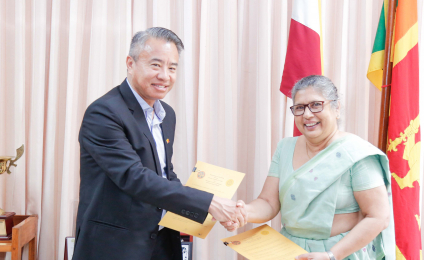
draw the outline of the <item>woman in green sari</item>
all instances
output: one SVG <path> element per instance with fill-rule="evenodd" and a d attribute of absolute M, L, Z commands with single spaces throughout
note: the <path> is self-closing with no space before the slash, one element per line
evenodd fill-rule
<path fill-rule="evenodd" d="M 340 131 L 337 124 L 340 113 L 340 105 L 336 87 L 327 77 L 311 75 L 298 81 L 292 90 L 293 104 L 291 109 L 295 117 L 295 124 L 303 136 L 284 139 L 280 141 L 273 157 L 267 178 L 261 193 L 257 199 L 246 205 L 240 201 L 247 212 L 247 221 L 253 223 L 261 223 L 271 220 L 280 212 L 283 227 L 280 232 L 310 253 L 298 256 L 299 260 L 313 259 L 334 260 L 348 259 L 353 260 L 380 259 L 395 260 L 395 244 L 389 167 L 386 155 L 366 141 L 355 135 Z M 230 231 L 237 229 L 237 224 L 222 223 Z"/>

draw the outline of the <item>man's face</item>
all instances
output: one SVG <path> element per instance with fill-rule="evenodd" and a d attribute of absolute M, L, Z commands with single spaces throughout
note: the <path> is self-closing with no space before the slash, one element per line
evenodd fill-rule
<path fill-rule="evenodd" d="M 137 62 L 136 63 L 132 57 L 127 56 L 126 62 L 128 71 L 127 76 L 128 80 L 135 91 L 151 106 L 153 106 L 154 102 L 159 99 L 163 99 L 172 88 L 176 79 L 179 56 L 177 48 L 175 44 L 171 42 L 167 42 L 162 39 L 151 38 L 146 41 L 144 49 L 139 54 Z"/>

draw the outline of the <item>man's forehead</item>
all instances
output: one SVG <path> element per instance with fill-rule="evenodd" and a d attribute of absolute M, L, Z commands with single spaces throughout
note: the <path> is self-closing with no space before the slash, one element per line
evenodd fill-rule
<path fill-rule="evenodd" d="M 148 52 L 154 51 L 156 49 L 161 49 L 164 51 L 178 51 L 176 44 L 174 42 L 168 41 L 164 39 L 158 38 L 150 38 L 145 42 L 145 46 L 144 50 Z"/>
<path fill-rule="evenodd" d="M 170 58 L 174 60 L 173 62 L 177 62 L 179 58 L 178 50 L 177 49 L 176 45 L 172 42 L 168 42 L 164 40 L 160 39 L 149 39 L 145 44 L 143 49 L 140 53 L 140 56 L 149 59 L 149 60 L 158 59 L 163 61 L 166 58 Z"/>
<path fill-rule="evenodd" d="M 167 51 L 177 50 L 177 49 L 176 45 L 172 42 L 167 42 L 164 40 L 160 40 L 159 38 L 159 41 L 149 42 L 149 39 L 145 44 L 144 51 L 148 52 L 152 52 L 155 48 L 155 47 L 159 47 Z"/>

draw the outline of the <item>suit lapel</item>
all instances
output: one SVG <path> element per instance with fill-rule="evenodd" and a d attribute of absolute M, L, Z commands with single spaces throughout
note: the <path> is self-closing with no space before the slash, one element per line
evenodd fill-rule
<path fill-rule="evenodd" d="M 132 111 L 134 117 L 142 133 L 146 136 L 149 141 L 154 157 L 156 169 L 158 175 L 162 176 L 162 173 L 160 169 L 160 163 L 157 152 L 156 148 L 156 144 L 154 140 L 153 136 L 149 128 L 143 111 L 140 105 L 131 90 L 125 79 L 119 89 L 130 111 Z"/>

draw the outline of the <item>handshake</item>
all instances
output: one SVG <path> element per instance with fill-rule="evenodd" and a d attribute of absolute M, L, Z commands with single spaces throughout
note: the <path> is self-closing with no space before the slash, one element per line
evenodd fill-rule
<path fill-rule="evenodd" d="M 222 226 L 224 226 L 227 230 L 232 232 L 238 228 L 243 227 L 248 221 L 248 216 L 245 203 L 241 199 L 236 202 L 231 200 L 215 196 L 214 196 L 211 203 L 208 211 L 213 217 L 213 219 L 219 221 Z"/>

